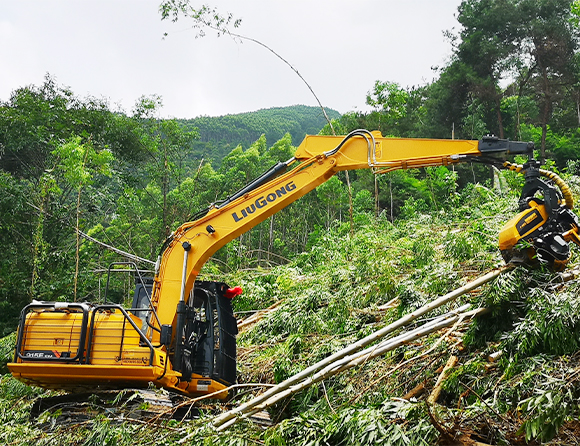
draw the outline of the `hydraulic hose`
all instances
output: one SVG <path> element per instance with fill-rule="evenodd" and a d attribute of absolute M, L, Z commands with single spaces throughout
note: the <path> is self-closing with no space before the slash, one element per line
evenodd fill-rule
<path fill-rule="evenodd" d="M 574 201 L 571 189 L 560 176 L 553 172 L 544 169 L 540 169 L 540 174 L 545 177 L 553 181 L 559 188 L 563 195 L 567 209 L 572 209 L 574 205 Z"/>
<path fill-rule="evenodd" d="M 574 201 L 572 192 L 570 188 L 564 180 L 560 176 L 553 172 L 548 170 L 543 169 L 539 169 L 540 175 L 549 179 L 553 181 L 557 185 L 561 192 L 564 197 L 565 205 L 568 209 L 572 209 L 574 205 Z M 520 173 L 526 172 L 523 165 L 515 164 L 506 161 L 503 163 L 503 167 L 510 170 Z"/>

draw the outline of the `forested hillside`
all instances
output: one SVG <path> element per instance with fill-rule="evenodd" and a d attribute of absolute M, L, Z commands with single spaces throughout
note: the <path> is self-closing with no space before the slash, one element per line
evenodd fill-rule
<path fill-rule="evenodd" d="M 202 117 L 185 121 L 159 119 L 159 100 L 142 96 L 130 114 L 114 110 L 106 100 L 80 97 L 48 76 L 42 85 L 22 86 L 0 102 L 0 325 L 4 363 L 10 360 L 20 309 L 33 300 L 102 303 L 109 264 L 126 258 L 110 247 L 138 257 L 142 270 L 150 270 L 168 235 L 182 223 L 240 189 L 276 163 L 291 158 L 304 133 L 333 133 L 316 107 L 294 106 L 216 118 Z M 61 424 L 57 414 L 46 413 L 37 420 L 29 420 L 33 399 L 54 393 L 25 386 L 5 374 L 0 382 L 0 439 L 6 444 L 173 444 L 188 435 L 192 444 L 342 445 L 523 444 L 578 444 L 580 321 L 577 280 L 564 283 L 563 276 L 541 268 L 534 272 L 519 268 L 500 277 L 496 282 L 466 296 L 461 303 L 488 309 L 487 315 L 395 350 L 288 398 L 269 411 L 274 424 L 265 430 L 245 420 L 224 434 L 212 429 L 208 420 L 227 406 L 204 402 L 201 418 L 193 421 L 129 421 L 91 401 L 87 420 Z M 524 176 L 468 163 L 374 174 L 370 169 L 339 173 L 307 195 L 220 249 L 202 271 L 200 277 L 242 286 L 246 291 L 233 302 L 239 319 L 277 303 L 278 307 L 239 334 L 239 382 L 261 388 L 281 380 L 475 277 L 503 263 L 496 244 L 500 227 L 516 213 Z M 580 121 L 580 8 L 577 2 L 561 0 L 463 0 L 458 11 L 459 30 L 452 32 L 453 55 L 426 86 L 402 86 L 385 78 L 370 86 L 366 101 L 372 112 L 329 112 L 336 134 L 363 127 L 393 137 L 478 139 L 489 133 L 514 140 L 533 141 L 544 168 L 559 172 L 579 197 Z M 129 304 L 135 281 L 129 274 L 111 280 L 109 301 Z M 438 376 L 443 376 L 436 402 L 426 401 L 436 388 Z M 230 404 L 236 404 L 250 397 L 244 388 Z M 578 249 L 574 250 L 569 269 L 578 268 Z M 456 359 L 447 376 L 441 372 L 452 356 Z"/>
<path fill-rule="evenodd" d="M 270 146 L 280 139 L 287 133 L 291 135 L 293 143 L 297 144 L 308 134 L 317 134 L 326 123 L 325 118 L 320 108 L 310 106 L 297 105 L 288 107 L 278 107 L 246 113 L 216 117 L 198 117 L 194 119 L 178 121 L 186 128 L 199 132 L 199 137 L 193 144 L 192 155 L 200 158 L 207 157 L 217 164 L 233 149 L 240 144 L 245 150 L 263 134 L 266 138 L 266 143 Z M 330 119 L 336 119 L 341 115 L 334 110 L 326 109 L 326 113 Z"/>

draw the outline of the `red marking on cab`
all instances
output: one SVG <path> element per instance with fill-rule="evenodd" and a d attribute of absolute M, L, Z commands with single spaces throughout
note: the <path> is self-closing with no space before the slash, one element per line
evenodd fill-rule
<path fill-rule="evenodd" d="M 232 299 L 237 296 L 242 294 L 243 292 L 242 288 L 239 286 L 235 286 L 237 287 L 229 288 L 225 293 L 225 297 L 229 299 Z"/>

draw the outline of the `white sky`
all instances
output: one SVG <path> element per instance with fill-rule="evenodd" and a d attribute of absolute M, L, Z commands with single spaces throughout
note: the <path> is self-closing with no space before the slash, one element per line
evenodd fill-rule
<path fill-rule="evenodd" d="M 46 72 L 55 77 L 58 84 L 70 87 L 76 95 L 103 97 L 129 113 L 139 96 L 157 94 L 163 97 L 162 117 L 191 118 L 202 115 L 214 116 L 296 104 L 317 105 L 309 90 L 291 69 L 267 50 L 251 42 L 238 43 L 227 37 L 218 37 L 209 30 L 206 37 L 196 39 L 190 20 L 182 19 L 175 24 L 161 20 L 158 8 L 161 0 L 0 0 L 0 101 L 6 101 L 15 89 L 32 84 L 41 86 Z M 243 20 L 237 33 L 259 40 L 273 49 L 293 65 L 310 84 L 323 104 L 340 112 L 366 109 L 365 98 L 376 80 L 399 82 L 401 86 L 422 85 L 436 77 L 431 67 L 444 65 L 451 53 L 451 44 L 443 37 L 443 31 L 459 28 L 455 16 L 461 0 L 206 0 L 210 4 Z"/>

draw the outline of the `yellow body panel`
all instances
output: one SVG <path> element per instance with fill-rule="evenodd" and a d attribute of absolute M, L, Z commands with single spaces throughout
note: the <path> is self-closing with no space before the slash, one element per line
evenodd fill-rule
<path fill-rule="evenodd" d="M 501 251 L 512 249 L 521 240 L 526 240 L 528 236 L 541 227 L 548 219 L 548 215 L 545 206 L 541 205 L 534 201 L 530 201 L 530 209 L 525 210 L 507 222 L 501 230 L 499 236 L 499 247 Z"/>
<path fill-rule="evenodd" d="M 9 363 L 9 369 L 14 377 L 28 384 L 45 388 L 60 389 L 75 392 L 85 392 L 97 390 L 147 387 L 151 384 L 191 396 L 199 396 L 211 393 L 216 393 L 215 398 L 227 398 L 227 392 L 217 393 L 227 388 L 226 386 L 209 378 L 198 376 L 194 376 L 190 382 L 180 382 L 178 378 L 182 375 L 173 371 L 169 372 L 160 367 L 140 366 L 127 365 L 107 366 L 77 364 L 61 364 L 27 363 Z M 62 379 L 66 376 L 66 381 Z"/>
<path fill-rule="evenodd" d="M 42 387 L 75 391 L 91 391 L 97 389 L 118 389 L 130 387 L 147 387 L 152 384 L 192 396 L 222 391 L 226 386 L 209 378 L 194 375 L 191 382 L 180 382 L 181 373 L 173 371 L 164 347 L 150 349 L 143 341 L 143 337 L 121 312 L 94 312 L 93 331 L 89 330 L 93 312 L 86 315 L 80 312 L 43 311 L 30 311 L 27 315 L 19 354 L 24 358 L 17 357 L 16 361 L 8 364 L 8 368 L 14 377 L 28 384 Z M 132 314 L 127 314 L 137 327 L 141 326 L 142 320 Z M 82 323 L 86 324 L 86 338 L 81 343 Z M 224 398 L 228 395 L 224 392 L 215 398 Z"/>
<path fill-rule="evenodd" d="M 147 387 L 149 382 L 155 383 L 163 375 L 164 369 L 159 367 L 127 366 L 129 365 L 106 366 L 79 364 L 69 364 L 63 363 L 51 364 L 26 363 L 12 363 L 8 365 L 13 376 L 29 384 L 49 388 L 63 389 L 72 391 L 101 388 L 101 389 L 131 387 Z M 67 381 L 62 381 L 65 376 Z"/>
<path fill-rule="evenodd" d="M 121 314 L 115 313 L 95 313 L 94 328 L 91 345 L 89 363 L 96 365 L 120 365 L 143 366 L 149 365 L 151 354 L 151 350 L 146 346 L 140 346 L 141 335 L 131 326 Z M 141 326 L 142 320 L 131 314 L 129 314 L 137 326 Z M 162 368 L 164 364 L 159 364 Z"/>
<path fill-rule="evenodd" d="M 28 313 L 26 325 L 28 335 L 23 337 L 23 343 L 22 354 L 29 357 L 38 359 L 51 353 L 58 358 L 67 356 L 73 358 L 79 355 L 86 346 L 80 342 L 80 337 L 82 326 L 82 314 L 76 313 L 51 313 L 49 317 L 46 317 L 45 313 Z"/>

